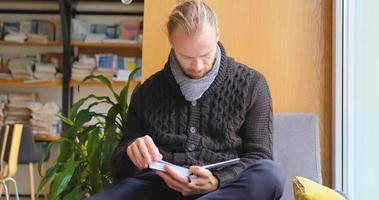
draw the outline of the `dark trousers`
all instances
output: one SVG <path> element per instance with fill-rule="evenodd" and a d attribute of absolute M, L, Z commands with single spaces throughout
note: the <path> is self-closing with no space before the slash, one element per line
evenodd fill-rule
<path fill-rule="evenodd" d="M 236 200 L 277 200 L 282 196 L 284 185 L 284 177 L 282 172 L 272 160 L 260 160 L 242 172 L 236 180 L 228 184 L 221 187 L 215 191 L 202 195 L 183 197 L 180 193 L 168 188 L 164 181 L 158 176 L 153 173 L 145 173 L 133 178 L 127 178 L 103 192 L 90 197 L 89 200 L 162 200 L 177 200 L 181 199 L 186 200 Z"/>

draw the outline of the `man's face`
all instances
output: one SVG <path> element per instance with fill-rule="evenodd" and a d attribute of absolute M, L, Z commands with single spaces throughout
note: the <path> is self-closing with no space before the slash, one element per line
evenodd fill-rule
<path fill-rule="evenodd" d="M 188 36 L 185 32 L 182 27 L 178 26 L 174 31 L 171 37 L 169 38 L 171 46 L 173 49 L 176 57 L 179 62 L 184 73 L 191 78 L 198 79 L 204 77 L 212 68 L 213 63 L 217 50 L 217 44 L 219 37 L 218 31 L 217 31 L 206 23 L 204 23 L 197 31 L 194 35 Z"/>

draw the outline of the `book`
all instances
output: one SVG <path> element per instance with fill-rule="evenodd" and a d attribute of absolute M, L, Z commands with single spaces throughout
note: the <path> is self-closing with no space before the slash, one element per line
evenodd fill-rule
<path fill-rule="evenodd" d="M 47 63 L 51 63 L 57 66 L 58 71 L 63 71 L 63 53 L 49 52 L 45 53 L 42 53 L 41 56 L 41 62 Z"/>
<path fill-rule="evenodd" d="M 38 42 L 47 43 L 49 40 L 47 35 L 37 34 L 28 33 L 27 36 L 27 41 L 30 42 Z"/>
<path fill-rule="evenodd" d="M 42 20 L 38 20 L 37 32 L 33 32 L 40 35 L 46 35 L 48 40 L 51 40 L 49 41 L 55 40 L 55 24 L 53 22 Z"/>
<path fill-rule="evenodd" d="M 4 32 L 3 28 L 4 26 L 4 22 L 0 21 L 0 39 L 3 39 Z"/>
<path fill-rule="evenodd" d="M 165 171 L 164 166 L 167 165 L 168 165 L 174 168 L 174 170 L 184 177 L 192 178 L 196 177 L 190 173 L 188 168 L 180 166 L 170 163 L 166 161 L 160 160 L 162 161 L 156 161 L 150 164 L 149 167 L 150 169 L 154 170 Z M 214 169 L 221 168 L 239 163 L 240 162 L 240 158 L 237 158 L 229 160 L 220 162 L 202 166 L 200 166 L 206 169 Z"/>
<path fill-rule="evenodd" d="M 138 21 L 121 21 L 120 24 L 120 39 L 129 40 L 136 40 L 138 35 L 139 35 L 140 31 L 140 22 Z"/>
<path fill-rule="evenodd" d="M 3 34 L 5 35 L 12 32 L 19 32 L 20 28 L 20 23 L 18 22 L 4 22 L 3 25 Z"/>
<path fill-rule="evenodd" d="M 104 38 L 105 40 L 106 36 L 105 34 L 101 34 L 97 33 L 98 34 L 87 34 L 84 41 L 87 42 L 102 42 L 103 40 Z"/>
<path fill-rule="evenodd" d="M 116 26 L 112 25 L 107 25 L 106 28 L 106 33 L 105 31 L 106 37 L 107 38 L 115 38 L 116 34 L 117 36 L 116 31 Z"/>
<path fill-rule="evenodd" d="M 77 40 L 80 41 L 84 41 L 84 40 L 86 36 L 90 31 L 90 25 L 87 21 L 79 19 L 72 19 L 71 28 L 72 29 L 71 33 L 71 37 L 73 41 Z"/>
<path fill-rule="evenodd" d="M 24 33 L 32 33 L 32 21 L 24 20 L 26 21 L 20 21 L 19 24 L 19 32 Z"/>

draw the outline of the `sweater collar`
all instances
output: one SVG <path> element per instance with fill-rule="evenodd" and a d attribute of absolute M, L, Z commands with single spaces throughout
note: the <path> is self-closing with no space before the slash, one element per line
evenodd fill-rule
<path fill-rule="evenodd" d="M 229 70 L 228 61 L 228 57 L 227 57 L 225 49 L 221 42 L 218 42 L 218 46 L 220 47 L 221 52 L 221 56 L 220 67 L 218 73 L 213 82 L 210 86 L 204 93 L 200 99 L 204 97 L 206 97 L 216 91 L 221 86 L 224 81 L 226 76 L 227 76 Z M 168 60 L 165 65 L 163 71 L 166 76 L 167 77 L 170 84 L 175 91 L 178 92 L 182 95 L 181 92 L 179 85 L 177 84 L 173 74 L 170 68 L 170 58 L 168 58 Z"/>

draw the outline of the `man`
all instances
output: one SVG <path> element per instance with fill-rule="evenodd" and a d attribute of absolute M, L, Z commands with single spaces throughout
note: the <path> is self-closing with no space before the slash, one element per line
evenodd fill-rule
<path fill-rule="evenodd" d="M 170 199 L 197 199 L 201 200 L 216 199 L 220 200 L 239 199 L 269 200 L 281 198 L 284 181 L 280 169 L 272 162 L 272 105 L 268 86 L 265 79 L 260 73 L 241 64 L 226 55 L 225 49 L 219 41 L 219 30 L 215 14 L 206 4 L 198 0 L 186 0 L 178 4 L 171 13 L 167 25 L 168 38 L 172 48 L 167 62 L 164 68 L 145 81 L 132 97 L 128 113 L 127 128 L 123 141 L 115 151 L 112 162 L 113 174 L 116 184 L 106 191 L 91 198 L 94 199 L 134 199 L 139 200 Z M 189 180 L 166 164 L 165 171 L 153 171 L 148 168 L 151 162 L 163 160 L 188 168 L 196 177 Z M 238 157 L 242 160 L 237 164 L 213 170 L 206 169 L 199 166 L 232 159 Z"/>

